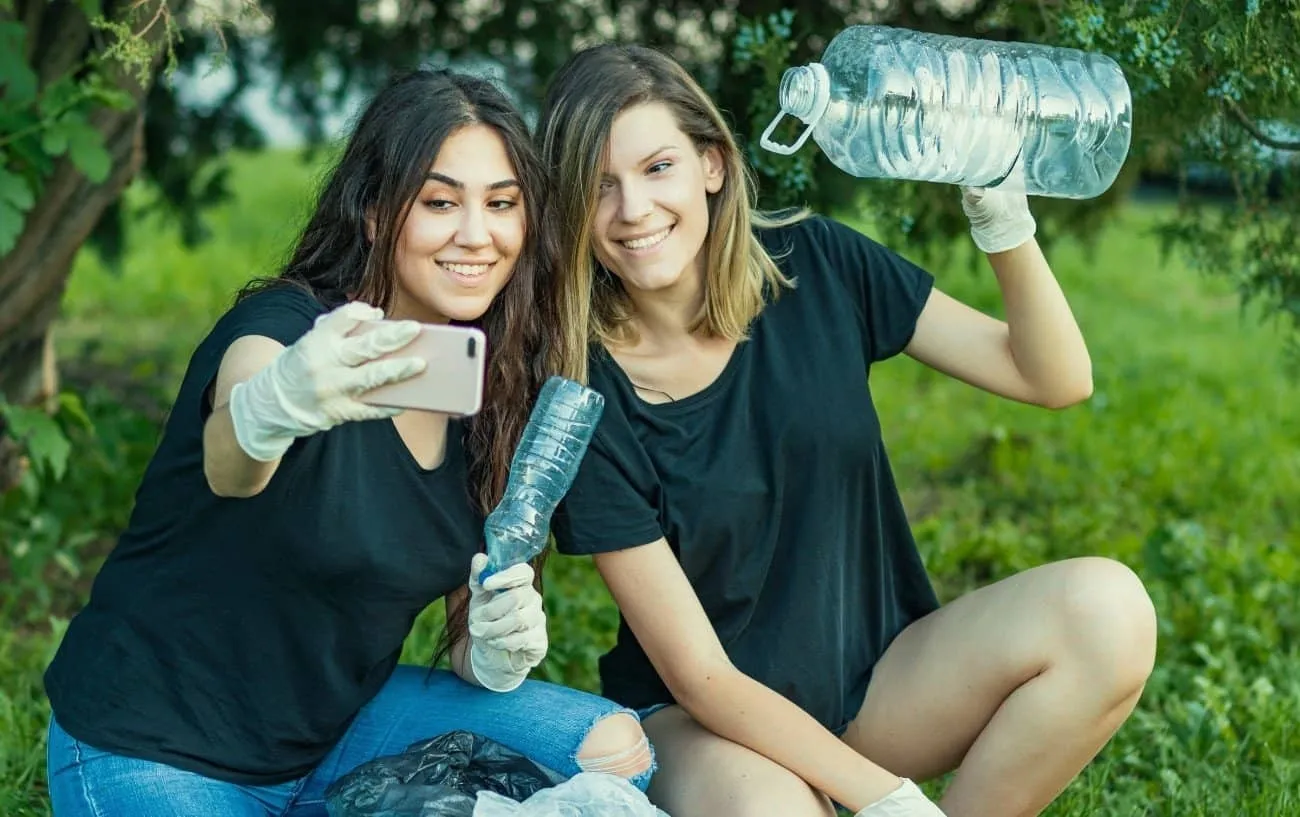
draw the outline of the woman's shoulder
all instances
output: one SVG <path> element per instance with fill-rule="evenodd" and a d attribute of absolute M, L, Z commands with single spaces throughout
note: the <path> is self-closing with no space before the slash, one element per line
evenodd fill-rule
<path fill-rule="evenodd" d="M 781 213 L 764 215 L 755 225 L 755 234 L 768 252 L 774 255 L 789 255 L 837 253 L 847 246 L 875 242 L 862 232 L 836 219 L 811 211 L 786 211 Z"/>
<path fill-rule="evenodd" d="M 243 316 L 274 312 L 314 317 L 326 311 L 328 307 L 321 297 L 304 284 L 287 279 L 277 278 L 252 282 L 237 293 L 222 319 L 237 319 Z"/>
<path fill-rule="evenodd" d="M 755 234 L 764 249 L 783 274 L 794 281 L 796 289 L 819 282 L 825 282 L 837 277 L 847 257 L 852 257 L 854 241 L 867 239 L 834 219 L 818 213 L 804 211 L 779 218 L 766 217 L 755 225 Z"/>
<path fill-rule="evenodd" d="M 286 346 L 294 342 L 311 327 L 317 317 L 327 311 L 328 307 L 320 298 L 304 285 L 283 279 L 273 279 L 249 286 L 239 292 L 230 307 L 218 319 L 212 330 L 213 337 L 231 340 L 238 336 L 252 334 L 267 336 Z"/>

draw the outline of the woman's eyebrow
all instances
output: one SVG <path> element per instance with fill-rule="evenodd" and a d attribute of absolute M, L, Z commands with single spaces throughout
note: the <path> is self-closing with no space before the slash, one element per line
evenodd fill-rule
<path fill-rule="evenodd" d="M 648 154 L 637 163 L 639 164 L 644 164 L 659 154 L 674 147 L 674 145 L 669 144 L 657 148 Z"/>
<path fill-rule="evenodd" d="M 436 181 L 449 186 L 462 191 L 465 187 L 464 183 L 451 177 L 436 172 L 430 171 L 427 175 L 427 180 L 432 181 Z M 518 181 L 514 179 L 505 179 L 488 185 L 488 190 L 498 190 L 513 187 L 519 187 L 520 185 Z"/>

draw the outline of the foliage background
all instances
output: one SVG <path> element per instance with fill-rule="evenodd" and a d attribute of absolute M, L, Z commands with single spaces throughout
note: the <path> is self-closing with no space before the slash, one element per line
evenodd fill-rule
<path fill-rule="evenodd" d="M 625 3 L 501 0 L 491 3 L 187 3 L 0 0 L 0 255 L 0 327 L 0 439 L 22 455 L 14 486 L 0 502 L 0 814 L 46 814 L 42 735 L 48 713 L 39 675 L 130 511 L 133 495 L 189 354 L 241 283 L 281 263 L 329 158 L 328 112 L 418 53 L 435 61 L 498 59 L 524 107 L 534 101 L 539 82 L 575 43 L 618 38 L 657 42 L 687 61 L 718 95 L 743 140 L 753 140 L 773 114 L 773 90 L 783 64 L 811 59 L 846 21 L 878 19 L 928 30 L 1041 40 L 1102 50 L 1123 63 L 1136 95 L 1135 143 L 1125 174 L 1111 193 L 1096 202 L 1033 202 L 1053 263 L 1090 341 L 1098 387 L 1089 403 L 1059 413 L 999 402 L 900 358 L 874 373 L 882 421 L 924 556 L 944 599 L 1044 560 L 1094 553 L 1121 558 L 1145 577 L 1162 619 L 1159 664 L 1136 715 L 1049 815 L 1248 815 L 1300 813 L 1300 616 L 1293 595 L 1300 578 L 1300 387 L 1286 368 L 1299 312 L 1294 145 L 1300 100 L 1297 2 L 1144 2 L 906 3 Z M 767 204 L 801 201 L 848 220 L 934 269 L 945 289 L 992 313 L 1001 313 L 995 285 L 969 244 L 954 192 L 941 186 L 848 179 L 810 148 L 788 159 L 751 151 Z M 539 676 L 596 690 L 595 659 L 611 641 L 617 614 L 586 562 L 556 557 L 549 566 L 553 649 Z M 238 106 L 241 91 L 267 75 L 284 84 L 283 105 L 319 144 L 301 150 L 270 147 Z M 235 81 L 203 105 L 185 96 L 183 79 L 206 81 L 204 62 L 222 53 Z M 48 75 L 36 70 L 65 30 L 80 9 L 87 45 Z M 32 389 L 30 362 L 40 359 L 47 311 L 62 381 L 45 393 Z M 62 268 L 24 246 L 63 247 L 38 227 L 86 222 Z M 139 155 L 132 161 L 105 122 L 142 113 Z M 407 659 L 427 661 L 440 614 L 432 608 L 408 641 Z M 91 219 L 76 191 L 105 192 L 118 176 L 136 179 Z M 44 300 L 27 297 L 38 282 L 58 280 Z M 177 83 L 153 79 L 174 60 Z"/>

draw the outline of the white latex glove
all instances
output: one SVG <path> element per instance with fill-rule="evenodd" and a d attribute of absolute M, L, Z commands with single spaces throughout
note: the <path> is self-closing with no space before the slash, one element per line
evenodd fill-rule
<path fill-rule="evenodd" d="M 528 563 L 521 563 L 491 576 L 481 585 L 478 578 L 489 559 L 482 552 L 473 557 L 469 582 L 471 596 L 468 611 L 468 625 L 470 640 L 469 659 L 470 671 L 483 687 L 496 692 L 508 692 L 520 686 L 531 669 L 541 663 L 548 650 L 546 619 L 541 596 L 533 586 L 534 571 Z"/>
<path fill-rule="evenodd" d="M 885 797 L 860 810 L 854 817 L 944 817 L 943 813 L 910 779 L 902 778 L 902 785 Z"/>
<path fill-rule="evenodd" d="M 401 410 L 368 405 L 357 400 L 357 396 L 381 385 L 406 379 L 423 371 L 427 362 L 417 357 L 373 360 L 410 343 L 420 331 L 417 321 L 391 321 L 353 338 L 346 334 L 362 322 L 383 319 L 383 311 L 361 302 L 351 302 L 317 318 L 312 329 L 283 351 L 265 368 L 232 389 L 229 406 L 238 445 L 254 460 L 268 462 L 282 457 L 295 439 L 328 429 L 345 422 L 393 417 Z"/>
<path fill-rule="evenodd" d="M 1023 193 L 984 188 L 962 187 L 962 207 L 970 222 L 972 238 L 979 249 L 986 253 L 995 253 L 1014 249 L 1027 241 L 1036 234 L 1036 222 L 1029 209 L 1027 196 Z"/>

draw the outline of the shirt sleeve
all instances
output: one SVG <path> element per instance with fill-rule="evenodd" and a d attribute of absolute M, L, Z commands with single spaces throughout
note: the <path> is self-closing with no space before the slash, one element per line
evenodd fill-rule
<path fill-rule="evenodd" d="M 268 337 L 286 347 L 294 343 L 313 327 L 315 320 L 326 308 L 307 291 L 297 285 L 277 283 L 266 289 L 255 292 L 242 299 L 221 317 L 193 357 L 189 377 L 202 385 L 199 391 L 199 418 L 205 422 L 211 411 L 210 395 L 223 358 L 230 345 L 239 338 L 252 335 Z"/>
<path fill-rule="evenodd" d="M 311 329 L 316 318 L 325 311 L 325 307 L 306 290 L 297 285 L 285 283 L 275 285 L 247 296 L 229 310 L 219 323 L 216 331 L 224 329 L 228 337 L 226 345 L 240 337 L 248 335 L 258 335 L 270 338 L 288 347 Z"/>
<path fill-rule="evenodd" d="M 619 406 L 608 402 L 573 484 L 553 516 L 552 529 L 559 552 L 570 555 L 586 555 L 616 551 L 648 544 L 664 537 L 653 499 L 657 492 L 655 475 L 649 459 Z"/>
<path fill-rule="evenodd" d="M 933 289 L 934 278 L 931 273 L 854 229 L 831 219 L 818 219 L 817 234 L 828 262 L 834 267 L 833 273 L 845 284 L 860 313 L 864 338 L 864 350 L 870 362 L 882 361 L 901 353 L 913 337 L 918 319 Z"/>

